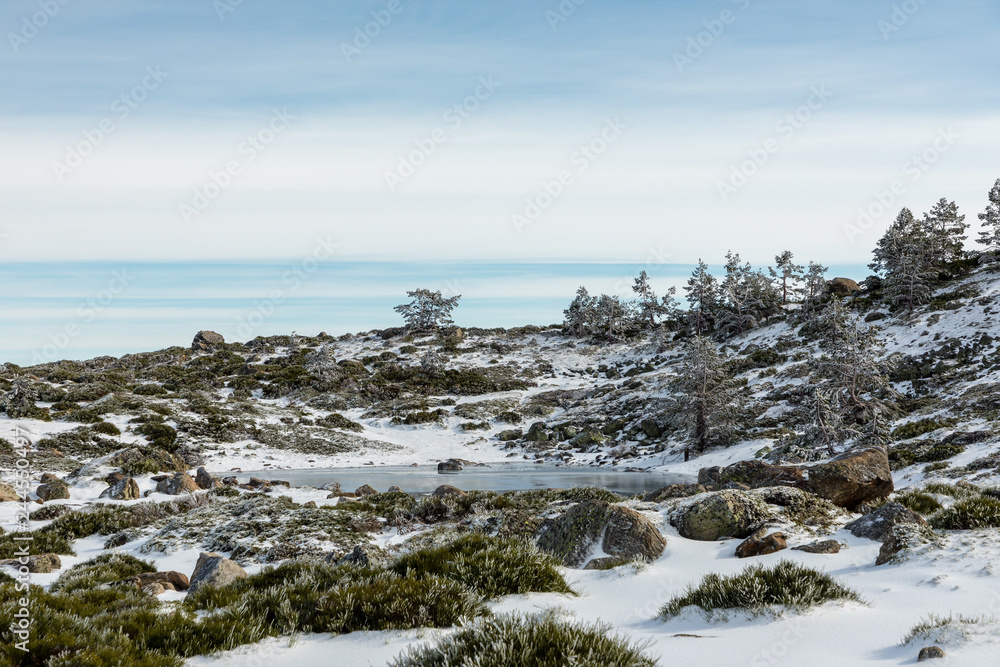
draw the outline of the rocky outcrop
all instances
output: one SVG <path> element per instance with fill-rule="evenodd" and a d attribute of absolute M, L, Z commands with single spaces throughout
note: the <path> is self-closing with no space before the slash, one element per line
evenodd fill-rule
<path fill-rule="evenodd" d="M 850 510 L 855 510 L 866 503 L 887 498 L 895 490 L 886 449 L 879 447 L 847 452 L 828 461 L 809 466 L 805 471 L 808 477 L 805 487 L 808 491 Z"/>
<path fill-rule="evenodd" d="M 244 569 L 233 561 L 217 553 L 207 553 L 203 552 L 200 555 L 194 570 L 190 578 L 189 592 L 194 592 L 204 587 L 210 586 L 221 587 L 248 576 Z"/>
<path fill-rule="evenodd" d="M 927 522 L 918 514 L 898 503 L 890 502 L 863 516 L 849 523 L 845 526 L 854 536 L 884 542 L 891 537 L 893 525 L 911 524 L 921 526 L 928 526 Z"/>
<path fill-rule="evenodd" d="M 717 467 L 704 469 L 699 472 L 699 483 L 714 483 L 722 486 L 732 483 L 743 484 L 750 488 L 760 488 L 778 486 L 799 486 L 803 484 L 806 475 L 800 466 L 776 466 L 757 460 L 750 460 L 740 462 L 721 468 Z"/>
<path fill-rule="evenodd" d="M 196 352 L 208 352 L 212 351 L 217 347 L 226 343 L 222 335 L 212 331 L 204 330 L 198 332 L 195 336 L 192 343 L 192 350 Z"/>
<path fill-rule="evenodd" d="M 107 498 L 126 501 L 137 500 L 142 496 L 137 482 L 133 478 L 124 476 L 111 484 L 111 486 L 100 494 L 100 498 Z"/>
<path fill-rule="evenodd" d="M 714 541 L 724 537 L 741 538 L 748 537 L 761 527 L 772 515 L 766 504 L 760 499 L 746 492 L 733 490 L 724 490 L 707 494 L 680 512 L 673 520 L 681 536 L 690 539 L 702 541 Z"/>
<path fill-rule="evenodd" d="M 156 491 L 170 495 L 180 495 L 184 493 L 193 493 L 199 491 L 199 487 L 192 477 L 186 473 L 182 472 L 178 472 L 174 476 L 158 481 Z"/>
<path fill-rule="evenodd" d="M 640 557 L 649 562 L 658 559 L 666 547 L 666 541 L 657 529 L 646 517 L 631 509 L 601 501 L 586 501 L 577 504 L 557 518 L 544 525 L 538 535 L 537 544 L 540 549 L 554 555 L 569 567 L 580 567 L 588 561 L 595 547 L 599 544 L 604 553 L 612 557 L 627 559 Z"/>
<path fill-rule="evenodd" d="M 855 280 L 843 277 L 836 277 L 827 282 L 828 291 L 832 294 L 839 296 L 849 296 L 860 291 L 861 287 Z"/>
<path fill-rule="evenodd" d="M 779 532 L 767 534 L 767 528 L 761 528 L 736 547 L 735 555 L 740 558 L 745 558 L 771 554 L 783 550 L 787 548 L 787 542 L 784 534 Z"/>

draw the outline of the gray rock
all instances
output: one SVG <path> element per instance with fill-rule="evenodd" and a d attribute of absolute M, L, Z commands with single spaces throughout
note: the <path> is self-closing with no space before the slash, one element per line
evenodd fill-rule
<path fill-rule="evenodd" d="M 346 564 L 352 564 L 365 567 L 378 568 L 382 567 L 389 562 L 388 554 L 385 550 L 373 545 L 366 544 L 357 546 L 348 554 L 340 558 L 335 558 L 333 554 L 327 557 L 327 562 L 336 562 L 337 565 Z"/>
<path fill-rule="evenodd" d="M 36 491 L 38 498 L 45 502 L 62 499 L 70 499 L 70 494 L 68 485 L 61 481 L 52 481 L 54 482 L 44 483 L 39 486 Z"/>
<path fill-rule="evenodd" d="M 158 481 L 156 491 L 170 495 L 180 495 L 184 493 L 193 493 L 199 491 L 199 487 L 192 477 L 186 473 L 182 472 L 178 472 L 172 477 Z"/>
<path fill-rule="evenodd" d="M 632 509 L 602 501 L 586 501 L 577 504 L 542 528 L 537 539 L 538 548 L 559 557 L 568 567 L 578 567 L 585 564 L 598 541 L 605 553 L 612 557 L 625 558 L 641 557 L 649 563 L 661 556 L 666 546 L 666 541 L 654 525 L 645 517 Z"/>
<path fill-rule="evenodd" d="M 207 472 L 207 470 L 203 467 L 199 467 L 197 470 L 196 475 L 194 479 L 197 485 L 202 489 L 212 489 L 223 484 L 219 480 Z"/>
<path fill-rule="evenodd" d="M 441 485 L 433 491 L 432 495 L 440 497 L 445 496 L 454 496 L 463 497 L 468 496 L 466 492 L 456 487 L 448 485 Z"/>
<path fill-rule="evenodd" d="M 907 524 L 922 526 L 928 526 L 927 522 L 918 514 L 898 503 L 890 502 L 865 515 L 858 519 L 849 523 L 845 526 L 854 536 L 884 542 L 891 536 L 892 526 Z"/>
<path fill-rule="evenodd" d="M 378 494 L 378 491 L 369 485 L 366 484 L 355 490 L 355 496 L 360 497 Z"/>
<path fill-rule="evenodd" d="M 462 466 L 457 460 L 452 459 L 438 463 L 437 469 L 439 473 L 452 472 L 458 472 L 463 470 Z"/>
<path fill-rule="evenodd" d="M 203 552 L 200 555 L 194 570 L 190 578 L 189 592 L 194 592 L 206 586 L 212 586 L 221 587 L 248 576 L 244 569 L 233 561 L 217 553 L 207 553 Z"/>
<path fill-rule="evenodd" d="M 767 505 L 759 498 L 743 491 L 725 490 L 706 494 L 673 519 L 681 536 L 690 539 L 702 541 L 714 541 L 724 537 L 747 538 L 762 526 L 772 515 Z"/>
<path fill-rule="evenodd" d="M 204 330 L 197 333 L 194 338 L 192 344 L 192 350 L 199 352 L 207 352 L 212 350 L 216 347 L 225 343 L 224 337 L 216 332 Z"/>
<path fill-rule="evenodd" d="M 137 482 L 132 477 L 124 477 L 114 483 L 100 495 L 100 498 L 107 498 L 126 501 L 133 500 L 137 500 L 142 496 Z"/>
<path fill-rule="evenodd" d="M 841 544 L 835 540 L 824 540 L 815 542 L 805 545 L 794 547 L 791 549 L 817 554 L 835 554 L 840 552 L 841 548 Z"/>
<path fill-rule="evenodd" d="M 945 652 L 939 646 L 931 646 L 929 647 L 925 647 L 921 649 L 918 655 L 918 662 L 922 662 L 928 660 L 945 658 L 946 656 Z"/>

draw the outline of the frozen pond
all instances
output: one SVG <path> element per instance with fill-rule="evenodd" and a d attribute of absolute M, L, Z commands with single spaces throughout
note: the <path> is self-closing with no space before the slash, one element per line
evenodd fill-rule
<path fill-rule="evenodd" d="M 588 467 L 568 467 L 542 464 L 520 463 L 498 463 L 485 466 L 465 467 L 461 472 L 439 473 L 436 466 L 385 466 L 354 468 L 337 468 L 294 470 L 267 470 L 237 473 L 237 478 L 244 483 L 252 476 L 264 479 L 288 481 L 292 486 L 307 486 L 320 487 L 328 483 L 339 482 L 344 491 L 351 491 L 367 483 L 381 492 L 394 485 L 409 493 L 429 493 L 442 484 L 448 484 L 466 490 L 514 491 L 547 488 L 562 489 L 583 486 L 599 486 L 621 494 L 630 495 L 649 492 L 673 483 L 692 483 L 696 480 L 690 475 L 658 472 L 636 472 Z"/>

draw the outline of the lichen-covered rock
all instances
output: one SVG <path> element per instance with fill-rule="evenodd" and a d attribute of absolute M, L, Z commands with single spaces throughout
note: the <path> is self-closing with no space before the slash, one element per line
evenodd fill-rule
<path fill-rule="evenodd" d="M 200 555 L 190 579 L 189 591 L 194 592 L 206 586 L 212 586 L 221 587 L 248 576 L 245 570 L 233 561 L 217 553 L 204 553 Z"/>
<path fill-rule="evenodd" d="M 71 498 L 68 485 L 61 481 L 56 480 L 48 483 L 44 483 L 37 487 L 36 494 L 44 503 L 52 500 L 67 499 Z"/>
<path fill-rule="evenodd" d="M 497 437 L 501 441 L 507 442 L 517 440 L 523 437 L 523 431 L 520 429 L 511 429 L 500 432 Z"/>
<path fill-rule="evenodd" d="M 458 472 L 464 470 L 461 464 L 453 459 L 450 459 L 446 461 L 440 462 L 437 467 L 439 473 L 450 472 Z"/>
<path fill-rule="evenodd" d="M 193 493 L 199 491 L 200 488 L 191 476 L 184 472 L 177 472 L 173 477 L 160 480 L 157 484 L 156 490 L 161 493 L 172 495 L 180 495 L 184 493 Z"/>
<path fill-rule="evenodd" d="M 133 500 L 137 500 L 142 496 L 137 482 L 132 477 L 123 477 L 114 483 L 100 495 L 100 498 L 107 498 L 126 501 Z"/>
<path fill-rule="evenodd" d="M 705 476 L 721 486 L 731 483 L 743 484 L 750 488 L 758 488 L 778 486 L 797 486 L 802 484 L 805 476 L 800 466 L 781 466 L 773 465 L 757 460 L 743 461 L 721 468 L 707 470 Z M 701 471 L 698 478 L 702 477 Z"/>
<path fill-rule="evenodd" d="M 853 510 L 866 503 L 887 498 L 895 490 L 886 449 L 879 447 L 847 452 L 828 461 L 810 466 L 804 469 L 808 477 L 805 485 L 805 489 L 842 507 Z"/>
<path fill-rule="evenodd" d="M 12 502 L 20 500 L 20 498 L 14 488 L 9 485 L 4 483 L 0 483 L 0 502 Z"/>
<path fill-rule="evenodd" d="M 369 495 L 373 495 L 378 494 L 378 491 L 369 485 L 365 484 L 355 490 L 356 497 L 363 497 Z"/>
<path fill-rule="evenodd" d="M 815 542 L 805 545 L 794 547 L 791 549 L 816 554 L 835 554 L 840 552 L 841 548 L 841 544 L 835 540 L 824 540 Z"/>
<path fill-rule="evenodd" d="M 537 538 L 537 544 L 540 549 L 554 555 L 569 567 L 579 567 L 586 563 L 598 542 L 606 555 L 622 558 L 641 557 L 649 563 L 661 556 L 666 545 L 666 541 L 654 525 L 645 517 L 632 509 L 618 505 L 612 505 L 604 501 L 584 501 L 574 506 L 557 518 L 543 526 Z"/>
<path fill-rule="evenodd" d="M 894 525 L 909 524 L 928 526 L 927 522 L 917 513 L 898 503 L 890 502 L 863 516 L 849 523 L 845 526 L 854 536 L 884 542 L 891 536 L 891 530 Z"/>
<path fill-rule="evenodd" d="M 39 574 L 46 574 L 54 572 L 62 567 L 61 560 L 58 555 L 51 553 L 29 555 L 27 565 L 28 572 Z M 0 567 L 9 566 L 20 567 L 24 565 L 19 558 L 0 560 Z"/>
<path fill-rule="evenodd" d="M 680 535 L 688 539 L 703 541 L 714 541 L 723 537 L 746 538 L 752 534 L 772 517 L 772 513 L 761 499 L 747 492 L 732 490 L 725 490 L 711 493 L 693 503 L 675 516 L 674 521 Z"/>
<path fill-rule="evenodd" d="M 197 333 L 194 338 L 192 344 L 192 350 L 199 352 L 207 352 L 212 351 L 216 347 L 225 343 L 224 337 L 222 335 L 212 331 L 204 330 Z"/>
<path fill-rule="evenodd" d="M 667 499 L 687 497 L 708 491 L 702 484 L 672 484 L 646 494 L 643 499 L 644 501 L 659 502 Z"/>
<path fill-rule="evenodd" d="M 766 528 L 761 528 L 736 547 L 735 555 L 740 558 L 745 558 L 771 554 L 787 548 L 787 542 L 784 534 L 779 532 L 768 534 Z"/>
<path fill-rule="evenodd" d="M 199 467 L 197 470 L 196 475 L 194 479 L 197 485 L 202 489 L 210 490 L 222 485 L 220 481 L 209 473 L 207 471 L 204 467 Z"/>
<path fill-rule="evenodd" d="M 876 566 L 894 562 L 899 562 L 906 559 L 906 552 L 916 547 L 933 542 L 936 536 L 931 529 L 917 524 L 909 523 L 903 523 L 891 526 L 888 535 L 884 541 L 875 562 Z"/>

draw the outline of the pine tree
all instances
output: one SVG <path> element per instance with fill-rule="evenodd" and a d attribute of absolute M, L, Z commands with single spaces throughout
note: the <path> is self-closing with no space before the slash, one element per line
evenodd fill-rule
<path fill-rule="evenodd" d="M 927 303 L 931 300 L 932 290 L 931 286 L 937 274 L 931 267 L 927 249 L 922 239 L 918 238 L 904 245 L 884 283 L 884 292 L 886 300 L 894 307 L 912 313 L 917 306 Z"/>
<path fill-rule="evenodd" d="M 779 280 L 781 295 L 781 306 L 795 300 L 797 296 L 801 294 L 801 289 L 798 284 L 802 279 L 803 266 L 795 264 L 793 260 L 793 253 L 786 250 L 775 257 L 777 269 L 769 268 L 771 276 Z"/>
<path fill-rule="evenodd" d="M 983 229 L 980 233 L 978 242 L 986 247 L 988 251 L 1000 251 L 1000 179 L 998 179 L 989 194 L 989 203 L 984 212 L 979 214 L 978 217 L 982 222 Z"/>
<path fill-rule="evenodd" d="M 419 332 L 434 331 L 441 327 L 452 325 L 451 313 L 457 305 L 461 295 L 445 299 L 440 291 L 433 292 L 426 289 L 418 289 L 413 291 L 408 291 L 406 295 L 414 299 L 410 303 L 397 306 L 393 309 L 402 315 L 406 323 L 406 330 L 413 332 Z"/>
<path fill-rule="evenodd" d="M 729 372 L 714 342 L 701 336 L 692 338 L 687 347 L 687 357 L 683 365 L 681 387 L 684 394 L 683 409 L 689 428 L 690 442 L 698 452 L 703 452 L 710 446 L 716 444 L 726 444 L 732 436 L 740 401 L 739 385 Z M 685 448 L 685 459 L 689 457 L 689 448 Z"/>
<path fill-rule="evenodd" d="M 754 271 L 748 263 L 742 263 L 739 253 L 727 252 L 726 274 L 721 283 L 720 292 L 721 297 L 717 317 L 717 329 L 722 336 L 734 336 L 757 327 L 775 312 L 777 312 L 781 297 L 767 277 L 759 271 Z"/>
<path fill-rule="evenodd" d="M 585 286 L 580 286 L 577 291 L 576 296 L 564 313 L 564 328 L 578 338 L 586 336 L 597 322 L 597 314 L 596 310 L 597 298 L 590 296 Z"/>
<path fill-rule="evenodd" d="M 611 296 L 604 294 L 598 299 L 596 304 L 597 330 L 600 336 L 609 341 L 617 340 L 628 313 L 628 307 L 616 296 Z"/>
<path fill-rule="evenodd" d="M 925 238 L 925 230 L 917 223 L 911 210 L 907 208 L 903 208 L 885 233 L 877 243 L 876 247 L 873 251 L 873 261 L 868 265 L 871 270 L 885 277 L 895 269 L 906 245 Z"/>
<path fill-rule="evenodd" d="M 829 455 L 834 455 L 837 446 L 842 444 L 858 432 L 846 426 L 841 416 L 841 410 L 835 394 L 819 386 L 812 386 L 810 401 L 811 420 L 804 436 L 804 441 L 812 447 L 825 449 Z"/>
<path fill-rule="evenodd" d="M 827 290 L 825 276 L 828 268 L 817 263 L 810 261 L 807 271 L 804 277 L 804 295 L 806 300 L 810 302 L 818 300 L 824 296 Z"/>
<path fill-rule="evenodd" d="M 969 224 L 964 222 L 965 215 L 959 215 L 957 203 L 941 198 L 925 216 L 921 224 L 927 237 L 931 263 L 937 268 L 941 268 L 950 263 L 965 258 L 964 242 Z"/>
<path fill-rule="evenodd" d="M 714 328 L 719 299 L 719 287 L 717 281 L 708 271 L 707 265 L 701 259 L 684 289 L 687 293 L 687 299 L 689 306 L 689 322 L 694 335 L 699 336 L 711 332 Z"/>
<path fill-rule="evenodd" d="M 635 322 L 643 329 L 654 329 L 659 325 L 659 321 L 667 312 L 667 300 L 661 303 L 649 283 L 647 272 L 643 269 L 636 279 L 632 289 L 638 296 L 635 307 Z M 672 296 L 675 290 L 671 288 L 670 296 Z"/>

